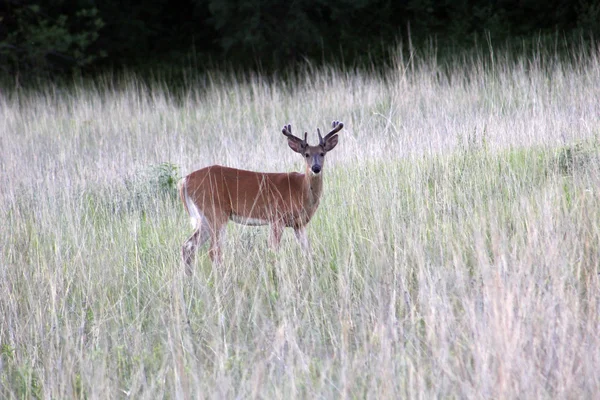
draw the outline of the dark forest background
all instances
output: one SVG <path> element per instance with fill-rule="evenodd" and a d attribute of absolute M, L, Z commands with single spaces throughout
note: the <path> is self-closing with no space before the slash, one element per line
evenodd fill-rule
<path fill-rule="evenodd" d="M 292 66 L 299 61 L 309 60 L 315 63 L 334 61 L 346 65 L 376 65 L 389 58 L 389 52 L 402 42 L 404 48 L 433 48 L 442 55 L 478 45 L 498 44 L 520 46 L 529 43 L 563 43 L 567 49 L 570 42 L 591 40 L 600 33 L 600 1 L 586 0 L 436 0 L 297 0 L 289 1 L 267 0 L 174 0 L 125 1 L 61 0 L 38 2 L 19 0 L 0 0 L 0 73 L 5 76 L 67 76 L 74 72 L 89 74 L 124 68 L 137 71 L 165 70 L 185 66 L 199 70 L 210 67 L 227 66 L 236 69 L 275 69 Z"/>

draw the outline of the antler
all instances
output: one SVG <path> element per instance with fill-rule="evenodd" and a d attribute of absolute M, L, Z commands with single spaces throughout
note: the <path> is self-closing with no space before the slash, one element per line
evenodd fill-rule
<path fill-rule="evenodd" d="M 295 141 L 300 142 L 302 147 L 306 147 L 307 145 L 307 132 L 305 132 L 304 139 L 304 140 L 301 139 L 295 136 L 291 133 L 291 124 L 287 124 L 289 125 L 283 127 L 282 132 L 288 139 Z"/>
<path fill-rule="evenodd" d="M 319 128 L 317 128 L 317 132 L 319 137 L 320 144 L 321 146 L 325 146 L 325 144 L 330 137 L 331 137 L 341 130 L 344 126 L 342 122 L 333 120 L 332 124 L 332 128 L 334 128 L 323 138 L 321 135 Z"/>

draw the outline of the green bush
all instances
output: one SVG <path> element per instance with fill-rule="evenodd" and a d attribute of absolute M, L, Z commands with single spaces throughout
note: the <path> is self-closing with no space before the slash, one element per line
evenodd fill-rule
<path fill-rule="evenodd" d="M 23 6 L 16 9 L 12 18 L 7 21 L 8 30 L 5 36 L 0 35 L 0 65 L 4 66 L 5 72 L 25 72 L 29 74 L 61 70 L 69 70 L 89 65 L 98 59 L 106 56 L 105 51 L 94 49 L 93 45 L 99 37 L 99 31 L 103 26 L 105 22 L 99 17 L 97 8 L 88 8 L 75 11 L 73 15 L 58 14 L 53 16 L 38 4 Z"/>

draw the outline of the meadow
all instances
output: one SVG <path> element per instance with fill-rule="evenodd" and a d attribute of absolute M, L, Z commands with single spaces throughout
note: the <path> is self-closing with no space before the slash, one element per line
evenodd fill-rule
<path fill-rule="evenodd" d="M 575 50 L 567 58 L 538 53 L 524 58 L 498 52 L 441 65 L 433 58 L 399 59 L 384 73 L 350 71 L 335 67 L 310 68 L 284 79 L 213 73 L 191 82 L 182 93 L 175 94 L 162 82 L 147 84 L 132 75 L 77 84 L 69 89 L 47 84 L 36 90 L 8 89 L 0 93 L 0 398 L 593 398 L 600 390 L 600 157 L 600 53 Z M 196 169 L 213 164 L 267 172 L 302 171 L 303 160 L 289 149 L 280 127 L 290 122 L 295 132 L 309 131 L 309 143 L 316 143 L 316 128 L 326 129 L 334 118 L 345 123 L 337 148 L 327 155 L 322 204 L 307 229 L 313 250 L 305 257 L 290 230 L 285 232 L 279 253 L 268 249 L 266 227 L 228 226 L 223 266 L 212 267 L 205 247 L 199 250 L 192 276 L 187 276 L 180 259 L 180 247 L 193 230 L 174 189 L 179 178 Z"/>

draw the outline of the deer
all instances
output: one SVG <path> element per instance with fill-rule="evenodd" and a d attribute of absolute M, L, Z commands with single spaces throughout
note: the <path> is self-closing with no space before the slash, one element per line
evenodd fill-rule
<path fill-rule="evenodd" d="M 270 225 L 269 245 L 274 250 L 278 249 L 284 228 L 288 227 L 293 228 L 296 238 L 306 254 L 311 250 L 306 231 L 306 226 L 317 211 L 323 189 L 323 170 L 325 155 L 337 146 L 338 140 L 338 132 L 344 128 L 343 122 L 333 121 L 330 132 L 324 138 L 317 127 L 319 143 L 313 147 L 307 143 L 308 132 L 304 132 L 304 140 L 294 136 L 290 124 L 283 126 L 282 133 L 287 139 L 288 146 L 303 157 L 305 162 L 305 173 L 267 173 L 244 170 L 218 165 L 209 166 L 195 171 L 184 177 L 179 184 L 179 193 L 185 209 L 190 216 L 194 231 L 182 247 L 182 259 L 186 269 L 186 273 L 191 274 L 196 249 L 210 239 L 209 256 L 213 264 L 222 264 L 222 249 L 226 225 L 230 220 L 240 224 L 255 226 Z"/>

